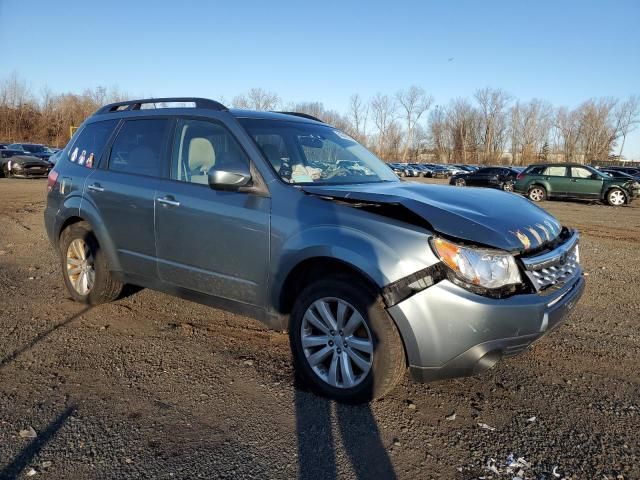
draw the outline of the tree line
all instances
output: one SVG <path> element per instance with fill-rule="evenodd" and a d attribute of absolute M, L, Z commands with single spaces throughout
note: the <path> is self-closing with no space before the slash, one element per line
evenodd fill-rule
<path fill-rule="evenodd" d="M 438 104 L 421 86 L 412 86 L 392 94 L 379 93 L 366 100 L 358 93 L 351 96 L 345 113 L 326 109 L 322 102 L 287 102 L 275 93 L 257 87 L 232 98 L 230 103 L 232 107 L 260 110 L 296 111 L 312 115 L 345 131 L 387 161 L 427 161 L 447 163 L 507 164 L 524 165 L 538 161 L 571 161 L 590 163 L 620 157 L 629 134 L 640 124 L 640 98 L 636 96 L 620 99 L 610 97 L 589 99 L 574 108 L 552 106 L 550 102 L 539 99 L 521 101 L 499 88 L 480 88 L 471 97 L 454 99 L 444 105 Z M 98 87 L 78 93 L 56 94 L 46 88 L 36 95 L 16 73 L 0 80 L 0 140 L 6 142 L 29 141 L 62 147 L 68 139 L 70 127 L 78 125 L 103 104 L 126 99 L 130 96 L 113 88 Z"/>

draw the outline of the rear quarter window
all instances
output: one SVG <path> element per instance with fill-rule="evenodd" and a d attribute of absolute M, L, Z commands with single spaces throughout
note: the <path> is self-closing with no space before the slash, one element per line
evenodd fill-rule
<path fill-rule="evenodd" d="M 68 153 L 68 161 L 91 168 L 96 166 L 100 159 L 104 151 L 106 145 L 114 129 L 119 120 L 108 120 L 91 123 L 85 126 L 78 136 Z"/>

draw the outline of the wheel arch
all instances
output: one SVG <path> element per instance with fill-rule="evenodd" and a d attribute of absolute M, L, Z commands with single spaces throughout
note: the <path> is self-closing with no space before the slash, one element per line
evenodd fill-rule
<path fill-rule="evenodd" d="M 613 190 L 618 190 L 622 191 L 625 196 L 625 204 L 628 204 L 631 198 L 630 193 L 624 186 L 618 185 L 609 185 L 605 190 L 604 188 L 603 193 L 601 199 L 601 200 L 607 202 L 609 193 Z"/>
<path fill-rule="evenodd" d="M 277 296 L 277 310 L 282 314 L 288 315 L 291 311 L 296 298 L 301 291 L 315 278 L 332 275 L 347 275 L 363 282 L 367 287 L 376 292 L 380 291 L 379 287 L 369 275 L 359 268 L 343 260 L 325 256 L 317 256 L 304 259 L 295 265 L 289 272 L 282 283 Z"/>

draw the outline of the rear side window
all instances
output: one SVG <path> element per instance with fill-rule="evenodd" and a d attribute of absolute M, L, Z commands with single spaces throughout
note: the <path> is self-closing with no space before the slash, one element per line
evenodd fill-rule
<path fill-rule="evenodd" d="M 140 119 L 126 121 L 118 133 L 112 147 L 108 166 L 109 170 L 133 174 L 159 177 L 162 173 L 162 161 L 169 121 L 163 118 L 155 119 Z"/>
<path fill-rule="evenodd" d="M 566 167 L 562 166 L 550 166 L 545 169 L 543 174 L 549 176 L 555 176 L 562 177 L 566 176 Z"/>
<path fill-rule="evenodd" d="M 80 133 L 69 152 L 69 161 L 91 168 L 96 166 L 113 131 L 119 120 L 108 120 L 88 124 Z"/>

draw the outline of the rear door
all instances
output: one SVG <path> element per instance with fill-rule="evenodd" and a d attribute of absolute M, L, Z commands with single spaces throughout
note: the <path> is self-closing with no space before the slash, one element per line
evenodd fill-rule
<path fill-rule="evenodd" d="M 156 254 L 154 228 L 154 203 L 155 193 L 166 165 L 170 120 L 164 117 L 137 118 L 124 121 L 111 146 L 106 165 L 102 165 L 87 179 L 85 189 L 85 200 L 93 204 L 118 254 L 122 269 L 125 273 L 150 278 L 157 277 Z M 88 158 L 80 152 L 76 162 L 86 162 Z"/>
<path fill-rule="evenodd" d="M 603 186 L 603 179 L 592 171 L 584 167 L 576 166 L 571 166 L 570 169 L 571 173 L 570 182 L 568 186 L 568 196 L 579 198 L 592 199 L 599 199 L 600 197 Z"/>
<path fill-rule="evenodd" d="M 491 168 L 481 168 L 467 177 L 467 184 L 473 186 L 488 186 L 490 177 L 493 169 Z"/>
<path fill-rule="evenodd" d="M 544 179 L 549 188 L 547 194 L 553 196 L 567 196 L 570 189 L 570 181 L 568 169 L 566 166 L 559 165 L 561 166 L 551 165 L 553 166 L 547 166 L 543 171 L 541 175 L 542 179 Z"/>
<path fill-rule="evenodd" d="M 257 306 L 263 306 L 266 288 L 269 257 L 269 234 L 270 198 L 245 192 L 213 190 L 208 184 L 208 170 L 215 165 L 223 165 L 234 158 L 249 163 L 249 158 L 223 123 L 210 119 L 182 118 L 176 123 L 170 171 L 155 195 L 156 229 L 159 275 L 164 282 L 195 291 Z"/>

